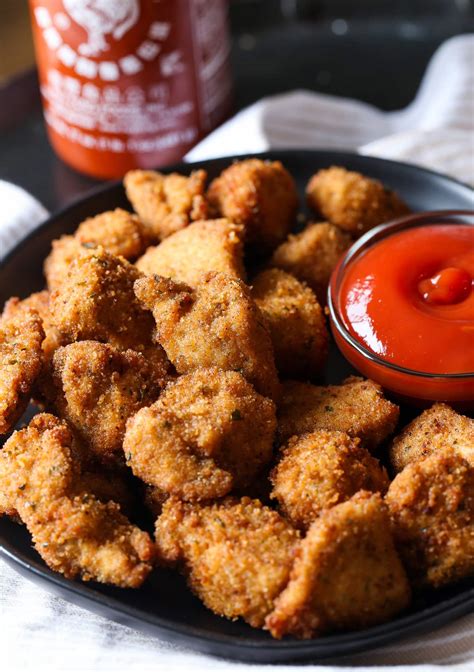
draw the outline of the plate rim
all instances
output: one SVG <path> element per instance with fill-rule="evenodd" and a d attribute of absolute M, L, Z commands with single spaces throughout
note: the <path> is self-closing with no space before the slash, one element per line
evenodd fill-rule
<path fill-rule="evenodd" d="M 474 587 L 415 612 L 373 627 L 344 633 L 338 633 L 308 640 L 285 639 L 251 640 L 244 636 L 221 633 L 211 633 L 191 624 L 170 622 L 157 615 L 145 613 L 113 596 L 103 594 L 84 582 L 70 580 L 40 564 L 40 557 L 33 561 L 17 550 L 4 534 L 0 533 L 0 555 L 9 565 L 32 581 L 36 580 L 52 591 L 70 596 L 73 603 L 85 602 L 89 610 L 96 613 L 107 613 L 107 618 L 123 623 L 123 619 L 114 618 L 115 614 L 123 616 L 136 628 L 188 646 L 193 649 L 214 655 L 249 661 L 272 662 L 313 657 L 317 660 L 325 660 L 378 647 L 391 641 L 398 641 L 404 637 L 425 632 L 452 621 L 474 610 Z M 460 192 L 463 196 L 474 195 L 474 189 L 469 185 L 447 175 L 409 163 L 358 154 L 354 152 L 322 148 L 313 150 L 284 148 L 257 153 L 216 157 L 201 161 L 176 163 L 159 168 L 160 172 L 182 171 L 187 174 L 197 166 L 205 168 L 217 162 L 231 162 L 252 157 L 264 160 L 276 160 L 299 156 L 302 160 L 331 155 L 336 163 L 354 159 L 380 166 L 389 166 L 392 170 L 403 169 L 404 173 L 423 174 L 428 178 L 446 183 Z M 65 218 L 79 206 L 105 193 L 121 187 L 121 179 L 102 183 L 86 191 L 49 215 L 45 220 L 17 243 L 0 262 L 0 271 L 40 233 L 58 219 Z M 326 652 L 335 645 L 339 650 L 338 654 Z"/>
<path fill-rule="evenodd" d="M 437 621 L 435 627 L 451 622 L 474 611 L 474 586 L 437 604 L 426 607 L 419 611 L 372 627 L 354 631 L 337 633 L 307 640 L 285 639 L 277 640 L 273 639 L 251 640 L 244 637 L 218 633 L 210 634 L 193 625 L 185 624 L 173 624 L 159 616 L 141 613 L 139 608 L 123 603 L 120 599 L 99 592 L 85 582 L 71 580 L 41 564 L 41 558 L 31 561 L 22 553 L 18 553 L 12 544 L 4 541 L 4 537 L 0 533 L 0 556 L 12 567 L 20 566 L 25 571 L 24 575 L 40 579 L 42 586 L 51 584 L 61 592 L 76 596 L 78 600 L 70 600 L 76 604 L 80 601 L 96 605 L 98 609 L 89 609 L 98 614 L 101 610 L 124 616 L 132 622 L 138 630 L 141 623 L 149 626 L 146 631 L 164 634 L 169 633 L 173 639 L 189 644 L 194 650 L 209 650 L 200 645 L 207 643 L 225 649 L 239 650 L 247 654 L 240 659 L 250 660 L 249 656 L 256 652 L 264 654 L 259 656 L 259 661 L 271 661 L 273 655 L 286 654 L 285 659 L 305 657 L 309 654 L 316 654 L 319 648 L 324 656 L 324 650 L 336 644 L 342 653 L 325 655 L 326 660 L 362 650 L 373 649 L 397 638 L 414 635 L 430 630 L 433 621 Z M 107 617 L 116 622 L 123 623 L 112 616 Z"/>

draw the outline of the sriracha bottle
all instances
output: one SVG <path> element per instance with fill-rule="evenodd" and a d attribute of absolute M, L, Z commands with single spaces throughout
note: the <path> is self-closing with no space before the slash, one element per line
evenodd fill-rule
<path fill-rule="evenodd" d="M 177 161 L 197 142 L 225 119 L 230 110 L 231 84 L 227 22 L 227 3 L 223 0 L 30 0 L 30 5 L 44 113 L 50 141 L 58 155 L 75 169 L 98 178 L 120 177 L 131 168 L 152 168 Z"/>

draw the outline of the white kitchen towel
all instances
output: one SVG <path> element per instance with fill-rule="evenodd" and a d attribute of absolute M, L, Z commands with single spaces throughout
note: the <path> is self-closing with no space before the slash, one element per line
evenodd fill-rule
<path fill-rule="evenodd" d="M 419 163 L 474 184 L 473 118 L 474 114 L 474 37 L 460 36 L 445 43 L 433 57 L 415 101 L 403 112 L 383 113 L 363 103 L 306 92 L 294 92 L 266 99 L 241 112 L 192 150 L 188 156 L 190 161 L 229 154 L 250 153 L 283 147 L 324 148 L 358 148 L 363 153 Z M 191 652 L 106 620 L 65 602 L 24 579 L 0 560 L 0 670 L 7 672 L 134 672 L 160 671 L 167 672 L 235 672 L 274 669 L 270 667 L 224 661 Z M 346 671 L 351 666 L 362 672 L 382 668 L 389 672 L 435 672 L 447 666 L 449 671 L 473 672 L 474 668 L 474 618 L 472 614 L 436 631 L 369 652 L 333 661 L 327 665 L 311 664 L 273 666 L 278 672 L 303 669 L 313 672 Z M 0 181 L 0 259 L 47 215 L 45 209 L 24 191 L 12 185 Z"/>

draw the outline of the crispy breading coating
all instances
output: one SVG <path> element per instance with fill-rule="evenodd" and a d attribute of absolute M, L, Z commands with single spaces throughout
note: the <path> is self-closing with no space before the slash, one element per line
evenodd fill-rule
<path fill-rule="evenodd" d="M 270 162 L 257 159 L 237 161 L 227 168 L 210 184 L 207 194 L 210 205 L 218 214 L 244 226 L 247 242 L 272 249 L 284 239 L 293 225 L 298 204 L 298 197 L 294 180 L 279 161 Z"/>
<path fill-rule="evenodd" d="M 91 248 L 101 246 L 110 253 L 117 256 L 121 256 L 128 260 L 133 260 L 139 257 L 145 250 L 149 241 L 147 237 L 145 227 L 137 216 L 119 207 L 112 211 L 107 211 L 87 219 L 80 224 L 74 235 L 75 239 L 84 247 Z"/>
<path fill-rule="evenodd" d="M 453 448 L 474 466 L 474 420 L 456 412 L 446 404 L 436 403 L 408 424 L 393 440 L 390 447 L 390 461 L 396 473 L 402 470 L 409 464 L 421 460 L 433 453 L 448 447 Z"/>
<path fill-rule="evenodd" d="M 114 468 L 106 468 L 102 465 L 92 465 L 86 468 L 84 466 L 76 485 L 78 491 L 92 494 L 100 501 L 104 503 L 113 502 L 120 505 L 120 510 L 127 516 L 133 513 L 137 504 L 137 497 L 130 483 L 130 477 L 129 470 Z"/>
<path fill-rule="evenodd" d="M 245 497 L 240 500 L 229 499 L 209 505 L 186 504 L 172 498 L 164 504 L 163 511 L 156 524 L 156 537 L 158 553 L 162 560 L 178 564 L 186 576 L 191 589 L 213 612 L 231 619 L 241 617 L 254 627 L 262 626 L 266 615 L 272 610 L 275 599 L 287 584 L 295 550 L 298 543 L 298 533 L 276 512 L 254 500 Z"/>
<path fill-rule="evenodd" d="M 252 280 L 252 296 L 263 315 L 270 331 L 277 369 L 282 376 L 308 379 L 319 375 L 327 357 L 328 347 L 328 332 L 323 312 L 312 290 L 293 276 L 279 269 L 270 269 L 259 274 Z"/>
<path fill-rule="evenodd" d="M 52 242 L 52 249 L 44 263 L 44 272 L 49 290 L 58 289 L 67 276 L 73 260 L 90 250 L 98 247 L 102 247 L 111 254 L 123 257 L 128 260 L 134 260 L 144 252 L 149 242 L 144 226 L 136 215 L 122 209 L 118 208 L 112 211 L 107 211 L 85 220 L 81 223 L 73 235 L 64 235 Z"/>
<path fill-rule="evenodd" d="M 278 408 L 278 436 L 281 444 L 291 437 L 320 429 L 345 432 L 352 437 L 359 437 L 366 448 L 374 449 L 394 431 L 399 418 L 399 407 L 384 398 L 382 387 L 373 381 L 351 376 L 340 385 L 316 386 L 306 383 L 291 381 L 282 384 L 282 401 Z"/>
<path fill-rule="evenodd" d="M 51 251 L 44 261 L 43 270 L 47 286 L 50 292 L 59 288 L 69 273 L 70 266 L 74 259 L 87 251 L 87 248 L 82 246 L 73 235 L 64 235 L 57 239 L 52 241 Z"/>
<path fill-rule="evenodd" d="M 417 586 L 438 586 L 474 575 L 474 467 L 451 447 L 438 450 L 424 459 L 407 465 L 391 484 L 386 497 L 392 520 L 395 539 L 412 581 Z"/>
<path fill-rule="evenodd" d="M 49 304 L 49 292 L 46 290 L 31 294 L 30 296 L 22 300 L 17 297 L 12 297 L 6 302 L 2 316 L 7 319 L 16 315 L 25 315 L 31 310 L 36 311 L 40 317 L 45 335 L 42 345 L 45 360 L 49 361 L 56 349 L 62 344 L 62 340 L 60 332 L 54 327 L 51 321 L 51 316 Z"/>
<path fill-rule="evenodd" d="M 321 430 L 298 437 L 292 437 L 283 449 L 279 461 L 270 476 L 273 486 L 272 497 L 278 501 L 281 512 L 295 527 L 307 529 L 320 514 L 322 510 L 333 506 L 349 499 L 360 490 L 385 493 L 389 485 L 389 481 L 385 468 L 360 445 L 360 439 L 352 438 L 341 432 L 330 432 Z"/>
<path fill-rule="evenodd" d="M 386 187 L 379 181 L 341 167 L 334 166 L 318 171 L 309 181 L 306 190 L 308 204 L 317 212 L 334 224 L 357 236 L 378 225 L 409 213 L 409 209 L 396 193 Z"/>
<path fill-rule="evenodd" d="M 50 404 L 60 417 L 66 419 L 81 440 L 102 463 L 115 462 L 122 454 L 122 446 L 126 421 L 140 409 L 154 402 L 168 381 L 166 377 L 157 377 L 155 368 L 143 354 L 131 350 L 121 351 L 109 345 L 92 341 L 82 341 L 59 348 L 54 355 L 51 370 L 51 383 L 46 392 Z"/>
<path fill-rule="evenodd" d="M 72 434 L 65 424 L 52 415 L 44 413 L 35 416 L 27 428 L 14 432 L 0 452 L 0 513 L 18 511 L 22 519 L 26 524 L 26 519 L 37 510 L 45 509 L 56 499 L 68 495 L 80 474 L 80 467 L 75 454 Z"/>
<path fill-rule="evenodd" d="M 203 274 L 210 271 L 216 271 L 225 273 L 230 276 L 245 280 L 245 271 L 243 263 L 243 228 L 226 219 L 197 221 L 168 237 L 157 246 L 148 248 L 144 255 L 136 262 L 137 268 L 143 273 L 148 275 L 155 274 L 194 286 L 199 283 Z"/>
<path fill-rule="evenodd" d="M 338 260 L 351 244 L 351 238 L 337 227 L 325 222 L 309 224 L 302 232 L 292 235 L 275 250 L 271 262 L 272 266 L 280 268 L 292 274 L 300 280 L 306 282 L 314 291 L 321 305 L 327 305 L 327 290 L 331 274 Z"/>
<path fill-rule="evenodd" d="M 93 250 L 88 250 L 73 260 L 69 268 L 69 272 L 59 288 L 51 294 L 51 312 L 53 325 L 57 328 L 68 342 L 79 340 L 96 340 L 109 343 L 121 349 L 133 349 L 141 351 L 152 343 L 153 320 L 151 315 L 142 308 L 133 291 L 133 283 L 142 275 L 135 267 L 124 259 L 112 255 L 100 247 Z"/>
<path fill-rule="evenodd" d="M 276 399 L 279 393 L 279 385 L 270 336 L 261 314 L 251 297 L 249 289 L 243 282 L 220 273 L 207 273 L 195 289 L 159 276 L 148 276 L 135 282 L 135 293 L 145 307 L 152 311 L 156 322 L 157 339 L 163 347 L 178 373 L 187 373 L 196 369 L 215 366 L 223 370 L 238 371 L 251 383 L 260 394 Z"/>
<path fill-rule="evenodd" d="M 366 628 L 386 621 L 408 606 L 410 599 L 410 589 L 403 567 L 395 550 L 391 534 L 388 512 L 380 496 L 362 491 L 355 495 L 350 500 L 325 511 L 311 526 L 306 537 L 299 547 L 288 585 L 276 601 L 275 610 L 266 618 L 266 626 L 275 638 L 288 634 L 304 639 L 312 638 L 327 631 Z"/>
<path fill-rule="evenodd" d="M 140 411 L 127 422 L 127 430 L 123 446 L 128 464 L 136 476 L 167 493 L 190 501 L 224 496 L 234 487 L 238 488 L 249 484 L 261 468 L 271 460 L 273 439 L 276 426 L 275 407 L 272 401 L 256 393 L 251 385 L 239 373 L 222 371 L 216 368 L 196 370 L 169 385 L 155 404 Z"/>
<path fill-rule="evenodd" d="M 147 533 L 132 525 L 120 512 L 120 507 L 113 502 L 102 503 L 89 493 L 76 491 L 80 481 L 72 450 L 72 435 L 65 424 L 50 415 L 43 414 L 35 417 L 27 428 L 13 434 L 0 453 L 0 510 L 9 513 L 16 511 L 32 535 L 35 547 L 48 566 L 70 578 L 81 576 L 85 581 L 90 579 L 123 587 L 139 587 L 151 571 L 154 554 L 153 544 Z"/>
<path fill-rule="evenodd" d="M 161 240 L 185 227 L 192 221 L 206 219 L 208 212 L 207 203 L 205 197 L 205 185 L 207 178 L 207 173 L 203 170 L 193 171 L 188 177 L 177 173 L 166 175 L 154 171 L 132 170 L 127 173 L 124 178 L 124 184 L 127 196 L 133 207 L 144 224 L 150 238 L 156 241 Z"/>
<path fill-rule="evenodd" d="M 43 360 L 42 345 L 45 336 L 41 319 L 36 311 L 29 310 L 19 311 L 10 316 L 1 318 L 0 323 L 0 434 L 4 434 L 11 430 L 24 412 L 29 402 L 34 384 L 41 370 Z"/>

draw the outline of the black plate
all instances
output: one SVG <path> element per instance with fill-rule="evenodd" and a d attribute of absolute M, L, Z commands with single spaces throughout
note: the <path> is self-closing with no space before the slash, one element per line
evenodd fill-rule
<path fill-rule="evenodd" d="M 266 632 L 253 629 L 241 621 L 231 622 L 213 615 L 186 589 L 183 579 L 174 573 L 158 570 L 140 590 L 123 590 L 92 583 L 67 580 L 47 568 L 32 547 L 28 533 L 5 517 L 0 522 L 0 550 L 2 557 L 19 572 L 67 600 L 121 623 L 203 652 L 240 660 L 268 662 L 308 659 L 315 661 L 357 652 L 440 626 L 472 610 L 474 606 L 474 588 L 466 583 L 453 586 L 417 597 L 408 611 L 386 624 L 354 633 L 336 634 L 309 641 L 284 640 L 275 642 Z M 404 164 L 346 153 L 323 151 L 287 151 L 265 153 L 262 158 L 281 159 L 295 178 L 302 197 L 307 179 L 318 169 L 337 163 L 379 179 L 399 192 L 413 210 L 470 209 L 473 203 L 473 192 L 469 187 L 441 175 Z M 52 240 L 64 233 L 71 233 L 84 218 L 115 207 L 129 207 L 121 184 L 112 184 L 100 188 L 53 216 L 14 249 L 0 266 L 0 305 L 12 295 L 25 296 L 43 287 L 42 262 L 47 254 Z M 350 372 L 350 368 L 341 355 L 333 352 L 326 373 L 327 382 L 339 382 Z M 212 178 L 233 160 L 229 157 L 190 165 L 172 167 L 185 173 L 197 166 L 206 169 Z"/>

